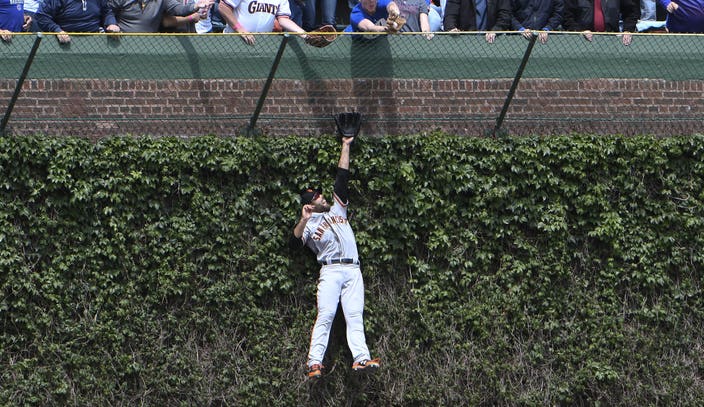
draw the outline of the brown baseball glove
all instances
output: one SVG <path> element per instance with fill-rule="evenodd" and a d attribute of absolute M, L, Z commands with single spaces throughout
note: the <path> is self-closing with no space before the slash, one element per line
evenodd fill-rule
<path fill-rule="evenodd" d="M 316 31 L 306 35 L 305 42 L 309 45 L 320 48 L 323 48 L 331 44 L 337 37 L 335 28 L 331 25 L 325 25 L 316 30 Z"/>
<path fill-rule="evenodd" d="M 402 28 L 405 25 L 406 19 L 400 15 L 390 15 L 386 21 L 387 28 L 387 32 L 393 34 L 397 34 Z"/>

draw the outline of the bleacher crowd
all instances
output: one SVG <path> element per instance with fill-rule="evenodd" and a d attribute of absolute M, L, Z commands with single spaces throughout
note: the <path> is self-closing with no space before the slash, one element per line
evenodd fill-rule
<path fill-rule="evenodd" d="M 239 32 L 248 44 L 254 44 L 254 37 L 246 33 L 286 30 L 304 35 L 324 25 L 332 25 L 347 31 L 387 31 L 385 20 L 391 15 L 401 15 L 407 20 L 401 32 L 424 32 L 429 40 L 434 32 L 451 32 L 474 31 L 485 32 L 487 42 L 494 42 L 498 31 L 516 31 L 527 37 L 537 35 L 541 42 L 546 42 L 550 32 L 559 30 L 581 32 L 586 40 L 591 41 L 593 32 L 619 32 L 624 45 L 629 45 L 631 40 L 629 33 L 647 31 L 704 33 L 704 0 L 348 0 L 348 8 L 340 9 L 338 0 L 0 0 L 0 39 L 11 42 L 12 33 L 25 31 L 58 33 L 57 38 L 62 44 L 72 41 L 68 33 L 87 32 L 142 33 L 173 32 L 203 33 L 218 32 Z M 336 24 L 341 20 L 349 20 L 349 26 Z"/>

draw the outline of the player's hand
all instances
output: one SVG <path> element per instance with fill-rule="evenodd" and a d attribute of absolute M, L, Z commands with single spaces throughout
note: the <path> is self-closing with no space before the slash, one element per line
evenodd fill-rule
<path fill-rule="evenodd" d="M 492 44 L 495 42 L 496 37 L 496 33 L 491 32 L 487 32 L 485 35 L 485 39 L 487 43 Z"/>
<path fill-rule="evenodd" d="M 591 42 L 593 41 L 593 35 L 591 31 L 589 30 L 587 30 L 582 33 L 583 38 L 588 41 Z"/>
<path fill-rule="evenodd" d="M 678 10 L 679 6 L 678 4 L 674 2 L 671 2 L 667 5 L 666 10 L 667 12 L 671 14 Z"/>
<path fill-rule="evenodd" d="M 302 219 L 306 220 L 310 219 L 313 213 L 314 207 L 314 205 L 308 204 L 303 206 L 301 216 Z"/>

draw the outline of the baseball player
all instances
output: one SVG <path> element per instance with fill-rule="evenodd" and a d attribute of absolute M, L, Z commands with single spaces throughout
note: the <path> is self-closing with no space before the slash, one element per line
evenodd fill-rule
<path fill-rule="evenodd" d="M 290 19 L 291 13 L 289 2 L 288 0 L 222 0 L 219 9 L 221 15 L 226 24 L 223 33 L 232 33 L 273 32 L 276 21 L 283 30 L 303 34 L 301 38 L 306 39 L 305 31 L 300 26 Z M 255 42 L 255 36 L 251 35 L 242 35 L 242 39 L 248 44 L 252 46 Z"/>
<path fill-rule="evenodd" d="M 299 247 L 306 246 L 314 252 L 321 267 L 317 290 L 318 315 L 312 333 L 308 361 L 308 377 L 315 379 L 321 377 L 323 367 L 322 362 L 327 346 L 332 324 L 339 303 L 341 303 L 346 323 L 346 335 L 348 344 L 354 359 L 352 369 L 356 371 L 372 371 L 380 367 L 380 359 L 371 359 L 366 342 L 363 324 L 364 289 L 355 237 L 347 217 L 350 145 L 355 137 L 343 137 L 333 195 L 333 205 L 329 204 L 319 189 L 310 188 L 300 193 L 303 206 L 300 219 L 294 228 L 292 241 Z"/>

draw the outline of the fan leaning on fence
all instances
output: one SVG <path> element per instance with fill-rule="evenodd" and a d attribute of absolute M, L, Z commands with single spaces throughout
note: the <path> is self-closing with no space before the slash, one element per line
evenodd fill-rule
<path fill-rule="evenodd" d="M 23 3 L 18 4 L 13 1 L 7 0 L 0 0 L 0 39 L 6 42 L 10 42 L 12 38 L 12 33 L 15 32 L 27 31 L 32 21 L 31 17 L 24 15 Z"/>
<path fill-rule="evenodd" d="M 257 0 L 222 0 L 219 9 L 221 15 L 226 24 L 223 33 L 242 33 L 242 39 L 249 45 L 255 45 L 255 36 L 248 33 L 265 32 L 274 32 L 275 22 L 285 31 L 297 33 L 310 45 L 318 47 L 328 46 L 336 37 L 333 26 L 320 27 L 319 32 L 332 32 L 333 34 L 326 35 L 314 34 L 308 34 L 290 18 L 291 12 L 288 0 L 269 0 L 265 3 Z"/>

